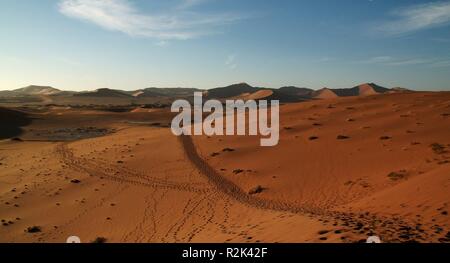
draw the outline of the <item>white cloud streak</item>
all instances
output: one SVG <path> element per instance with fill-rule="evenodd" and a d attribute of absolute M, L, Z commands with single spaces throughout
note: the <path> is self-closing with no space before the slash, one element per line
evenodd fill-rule
<path fill-rule="evenodd" d="M 208 1 L 211 1 L 209 0 L 183 0 L 179 6 L 176 8 L 181 9 L 187 9 L 203 4 Z"/>
<path fill-rule="evenodd" d="M 371 58 L 370 59 L 366 61 L 366 63 L 373 64 L 381 63 L 385 63 L 389 62 L 393 60 L 393 58 L 389 56 L 380 56 Z"/>
<path fill-rule="evenodd" d="M 229 68 L 233 70 L 234 69 L 237 67 L 236 56 L 237 55 L 233 54 L 228 56 L 225 62 L 225 65 L 229 67 Z"/>
<path fill-rule="evenodd" d="M 136 37 L 141 37 L 152 38 L 160 40 L 184 40 L 217 33 L 216 28 L 227 24 L 234 23 L 244 18 L 243 16 L 228 13 L 214 14 L 206 14 L 198 13 L 186 10 L 190 7 L 201 3 L 200 0 L 186 0 L 181 3 L 182 9 L 176 8 L 168 11 L 151 14 L 145 14 L 141 12 L 128 0 L 61 0 L 58 5 L 59 12 L 66 16 L 89 22 L 108 30 L 121 32 Z"/>
<path fill-rule="evenodd" d="M 433 58 L 397 58 L 389 56 L 380 56 L 376 57 L 373 57 L 359 63 L 366 64 L 373 64 L 389 66 L 412 66 L 419 65 L 431 67 L 449 67 L 450 65 L 449 60 L 445 60 Z"/>
<path fill-rule="evenodd" d="M 438 2 L 416 5 L 411 6 L 401 9 L 396 10 L 390 14 L 394 17 L 394 19 L 381 24 L 375 27 L 375 31 L 376 31 L 389 36 L 397 36 L 437 27 L 448 25 L 450 22 L 450 1 Z"/>

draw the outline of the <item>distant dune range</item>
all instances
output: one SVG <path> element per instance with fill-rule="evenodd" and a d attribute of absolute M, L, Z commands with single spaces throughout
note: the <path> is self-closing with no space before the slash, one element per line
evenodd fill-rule
<path fill-rule="evenodd" d="M 156 104 L 168 105 L 175 99 L 187 99 L 191 100 L 194 92 L 203 92 L 208 99 L 216 99 L 221 100 L 232 99 L 255 100 L 278 100 L 282 103 L 298 102 L 319 99 L 327 99 L 339 97 L 358 96 L 363 96 L 387 93 L 406 92 L 409 90 L 399 88 L 389 89 L 379 86 L 373 83 L 367 83 L 348 89 L 332 89 L 324 88 L 320 90 L 315 90 L 290 86 L 274 89 L 259 87 L 253 87 L 246 83 L 241 83 L 223 87 L 206 90 L 202 90 L 193 88 L 149 88 L 131 91 L 117 90 L 104 88 L 93 91 L 78 92 L 70 91 L 63 91 L 47 86 L 31 86 L 15 90 L 7 91 L 0 91 L 0 104 L 11 105 L 16 105 L 25 103 L 30 104 L 85 105 L 97 104 L 103 105 Z"/>

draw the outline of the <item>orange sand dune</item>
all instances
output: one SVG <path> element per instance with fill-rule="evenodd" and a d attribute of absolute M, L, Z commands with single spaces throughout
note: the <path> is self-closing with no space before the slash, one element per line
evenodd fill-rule
<path fill-rule="evenodd" d="M 327 88 L 323 88 L 323 89 L 313 92 L 313 93 L 312 97 L 316 99 L 331 99 L 339 97 L 331 90 Z"/>
<path fill-rule="evenodd" d="M 318 239 L 317 232 L 324 228 L 323 224 L 304 215 L 254 208 L 235 199 L 209 182 L 207 177 L 199 172 L 186 156 L 179 138 L 172 135 L 169 129 L 144 127 L 123 127 L 119 132 L 103 137 L 71 142 L 21 142 L 3 141 L 0 146 L 0 158 L 2 165 L 0 191 L 0 218 L 4 225 L 0 225 L 0 242 L 64 242 L 69 236 L 76 235 L 84 242 L 92 242 L 101 237 L 108 242 L 313 242 Z M 34 226 L 39 228 L 38 233 L 28 233 L 27 229 Z"/>
<path fill-rule="evenodd" d="M 271 90 L 260 90 L 253 93 L 245 93 L 235 97 L 230 98 L 228 99 L 237 100 L 245 100 L 243 101 L 252 100 L 260 100 L 271 96 L 272 94 L 273 96 L 273 91 Z"/>
<path fill-rule="evenodd" d="M 19 140 L 0 140 L 0 242 L 64 242 L 68 236 L 77 235 L 84 242 L 98 241 L 115 242 L 351 242 L 364 241 L 368 235 L 379 235 L 384 242 L 448 242 L 449 221 L 450 147 L 450 93 L 400 93 L 357 97 L 333 98 L 281 106 L 280 144 L 275 147 L 261 148 L 258 137 L 217 136 L 175 137 L 167 126 L 173 115 L 167 109 L 151 112 L 116 112 L 63 108 L 52 108 L 28 115 L 34 122 L 23 124 Z"/>
<path fill-rule="evenodd" d="M 343 98 L 286 105 L 281 109 L 281 131 L 279 146 L 266 148 L 259 147 L 259 138 L 241 137 L 195 137 L 195 142 L 202 157 L 225 177 L 247 191 L 259 185 L 265 190 L 257 195 L 260 199 L 284 204 L 296 210 L 303 210 L 315 214 L 337 214 L 332 217 L 341 219 L 355 213 L 361 213 L 363 223 L 366 227 L 379 219 L 400 217 L 402 224 L 414 227 L 420 223 L 426 234 L 403 236 L 404 232 L 389 233 L 384 226 L 371 227 L 361 233 L 375 232 L 392 241 L 406 239 L 437 241 L 443 238 L 449 229 L 450 220 L 447 214 L 449 198 L 450 170 L 450 120 L 447 114 L 450 110 L 450 93 L 408 93 L 362 97 Z M 435 227 L 442 230 L 435 234 Z M 344 218 L 343 225 L 350 219 Z"/>
<path fill-rule="evenodd" d="M 374 89 L 373 87 L 366 83 L 367 84 L 363 84 L 358 87 L 359 89 L 359 95 L 361 96 L 365 96 L 378 94 Z"/>

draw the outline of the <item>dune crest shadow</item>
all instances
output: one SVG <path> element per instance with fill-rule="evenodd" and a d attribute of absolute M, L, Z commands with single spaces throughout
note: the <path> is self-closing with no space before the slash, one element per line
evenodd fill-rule
<path fill-rule="evenodd" d="M 2 124 L 2 128 L 0 130 L 0 140 L 10 138 L 21 135 L 23 131 L 22 127 L 29 125 L 32 121 L 32 118 L 26 113 L 19 111 L 2 108 L 0 108 L 0 123 Z"/>

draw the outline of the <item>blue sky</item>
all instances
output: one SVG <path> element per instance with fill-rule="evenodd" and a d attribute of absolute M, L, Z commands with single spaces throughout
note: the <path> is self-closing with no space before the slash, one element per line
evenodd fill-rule
<path fill-rule="evenodd" d="M 211 88 L 246 81 L 252 85 L 276 88 L 287 85 L 315 88 L 347 88 L 365 82 L 374 82 L 389 87 L 399 86 L 423 90 L 450 90 L 450 1 L 390 0 L 244 0 L 38 0 L 0 0 L 0 89 L 14 89 L 32 84 L 48 85 L 67 90 L 90 90 L 104 87 L 131 90 L 154 86 Z"/>

